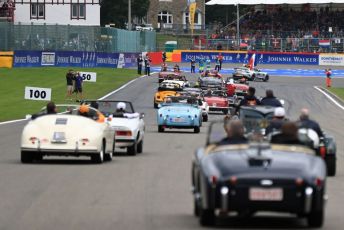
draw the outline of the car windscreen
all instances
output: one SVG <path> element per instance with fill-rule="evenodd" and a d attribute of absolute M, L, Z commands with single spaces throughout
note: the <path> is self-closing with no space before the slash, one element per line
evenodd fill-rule
<path fill-rule="evenodd" d="M 261 130 L 266 128 L 269 124 L 273 116 L 273 113 L 265 113 L 265 114 L 259 111 L 251 109 L 242 109 L 240 110 L 240 114 L 239 116 L 242 121 L 245 128 L 245 133 L 254 132 L 260 132 Z"/>
<path fill-rule="evenodd" d="M 118 103 L 124 103 L 125 105 L 125 112 L 128 113 L 134 113 L 134 110 L 131 103 L 130 102 L 112 101 L 99 101 L 98 103 L 98 107 L 99 111 L 100 111 L 105 115 L 107 115 L 115 113 L 117 109 Z"/>

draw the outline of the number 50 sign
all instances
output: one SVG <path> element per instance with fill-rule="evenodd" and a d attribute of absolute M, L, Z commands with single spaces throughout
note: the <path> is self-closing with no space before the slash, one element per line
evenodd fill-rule
<path fill-rule="evenodd" d="M 30 87 L 26 86 L 25 89 L 25 94 L 24 98 L 26 99 L 33 100 L 37 100 L 50 101 L 51 99 L 51 88 L 46 88 Z"/>
<path fill-rule="evenodd" d="M 80 72 L 80 74 L 83 79 L 83 81 L 94 82 L 96 82 L 97 73 L 95 72 Z"/>

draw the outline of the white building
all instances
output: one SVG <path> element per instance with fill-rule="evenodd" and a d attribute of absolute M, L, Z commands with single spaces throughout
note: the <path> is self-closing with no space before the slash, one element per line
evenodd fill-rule
<path fill-rule="evenodd" d="M 29 23 L 40 24 L 44 23 L 48 24 L 71 25 L 83 25 L 100 26 L 100 7 L 99 0 L 15 0 L 14 23 L 21 23 L 25 24 Z"/>

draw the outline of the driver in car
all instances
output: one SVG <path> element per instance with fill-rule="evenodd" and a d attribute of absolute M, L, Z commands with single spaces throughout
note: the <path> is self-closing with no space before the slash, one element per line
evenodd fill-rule
<path fill-rule="evenodd" d="M 217 144 L 220 145 L 239 144 L 244 144 L 248 143 L 248 139 L 244 137 L 244 127 L 242 122 L 238 119 L 230 119 L 229 117 L 225 117 L 224 122 L 224 128 L 227 134 L 227 137 L 222 140 Z"/>
<path fill-rule="evenodd" d="M 112 115 L 115 117 L 119 117 L 132 118 L 136 118 L 140 116 L 140 114 L 136 112 L 137 113 L 132 113 L 128 111 L 126 111 L 126 103 L 124 102 L 119 102 L 118 104 L 117 102 L 116 112 Z"/>

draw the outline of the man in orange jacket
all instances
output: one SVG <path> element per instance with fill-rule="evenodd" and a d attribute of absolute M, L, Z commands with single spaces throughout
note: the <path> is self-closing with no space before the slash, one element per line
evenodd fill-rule
<path fill-rule="evenodd" d="M 327 87 L 331 87 L 332 82 L 331 77 L 332 73 L 331 69 L 325 69 L 326 79 L 326 85 Z"/>

